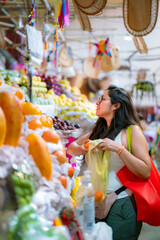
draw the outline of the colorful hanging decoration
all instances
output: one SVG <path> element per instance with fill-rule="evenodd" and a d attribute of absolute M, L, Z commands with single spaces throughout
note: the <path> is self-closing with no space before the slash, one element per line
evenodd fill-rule
<path fill-rule="evenodd" d="M 32 3 L 30 15 L 29 13 L 28 18 L 28 23 L 30 26 L 34 26 L 35 22 L 35 9 L 36 3 Z"/>
<path fill-rule="evenodd" d="M 50 59 L 50 56 L 53 52 L 54 54 L 54 60 L 53 64 L 55 67 L 56 69 L 58 66 L 58 33 L 56 28 L 55 27 L 54 33 L 54 37 L 53 48 L 49 53 L 48 59 L 49 57 Z"/>
<path fill-rule="evenodd" d="M 70 24 L 69 17 L 69 7 L 68 0 L 57 0 L 56 2 L 56 6 L 55 10 L 56 9 L 55 11 L 59 10 L 58 11 L 58 20 L 60 27 L 61 28 L 62 28 L 66 25 L 69 25 Z"/>
<path fill-rule="evenodd" d="M 109 38 L 105 39 L 107 40 L 102 40 L 97 43 L 89 42 L 89 55 L 91 52 L 91 46 L 92 44 L 96 46 L 96 56 L 94 64 L 94 67 L 97 67 L 97 59 L 99 63 L 99 65 L 104 54 L 106 54 L 111 57 L 112 57 L 112 56 L 109 46 Z"/>
<path fill-rule="evenodd" d="M 97 43 L 89 42 L 89 49 L 91 52 L 91 46 L 92 44 L 96 46 L 97 50 L 96 48 L 96 58 L 97 56 L 100 60 L 105 53 L 109 56 L 112 57 L 109 46 L 109 38 L 105 39 L 107 40 L 102 40 Z"/>
<path fill-rule="evenodd" d="M 58 66 L 58 34 L 57 29 L 55 29 L 54 34 L 54 46 L 52 52 L 54 52 L 55 57 L 54 58 L 54 64 L 56 69 Z"/>

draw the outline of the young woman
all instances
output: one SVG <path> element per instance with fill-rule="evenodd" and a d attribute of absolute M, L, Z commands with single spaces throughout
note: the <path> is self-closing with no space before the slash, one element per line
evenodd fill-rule
<path fill-rule="evenodd" d="M 147 143 L 145 138 L 141 130 L 138 116 L 133 106 L 132 101 L 128 93 L 123 89 L 115 86 L 111 86 L 106 89 L 100 99 L 96 103 L 97 105 L 96 114 L 99 118 L 96 123 L 92 131 L 81 137 L 70 145 L 67 151 L 70 155 L 83 155 L 87 154 L 87 149 L 84 148 L 84 144 L 86 140 L 104 139 L 99 145 L 99 146 L 103 151 L 108 150 L 110 151 L 109 174 L 109 180 L 108 193 L 116 190 L 122 186 L 122 185 L 116 174 L 124 165 L 137 176 L 143 179 L 149 179 L 151 167 Z M 136 222 L 136 212 L 134 198 L 130 189 L 126 189 L 125 191 L 121 192 L 106 218 L 100 221 L 105 221 L 113 230 L 113 240 L 134 240 L 138 239 L 142 226 L 142 222 Z M 131 135 L 131 141 L 132 155 L 128 150 L 126 131 L 130 125 L 133 125 Z"/>

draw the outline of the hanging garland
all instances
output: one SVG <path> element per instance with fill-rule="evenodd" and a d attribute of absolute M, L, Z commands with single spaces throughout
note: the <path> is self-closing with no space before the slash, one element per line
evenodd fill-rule
<path fill-rule="evenodd" d="M 55 9 L 55 22 L 58 22 L 60 27 L 61 28 L 62 28 L 66 25 L 69 25 L 70 24 L 69 17 L 69 7 L 68 0 L 56 0 Z"/>
<path fill-rule="evenodd" d="M 28 23 L 30 26 L 34 26 L 35 24 L 35 20 L 36 22 L 35 17 L 35 9 L 36 3 L 32 3 L 30 15 L 29 13 L 28 18 Z"/>

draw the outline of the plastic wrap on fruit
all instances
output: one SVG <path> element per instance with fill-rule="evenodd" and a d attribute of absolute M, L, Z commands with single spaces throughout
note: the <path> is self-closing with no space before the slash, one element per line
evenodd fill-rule
<path fill-rule="evenodd" d="M 18 146 L 22 148 L 23 148 L 24 152 L 29 155 L 28 145 L 29 145 L 27 141 L 25 139 L 26 137 L 25 136 L 21 136 L 19 142 Z"/>
<path fill-rule="evenodd" d="M 61 150 L 62 149 L 62 145 L 60 140 L 59 139 L 58 144 L 55 144 L 50 142 L 46 142 L 49 152 L 52 153 L 58 150 Z"/>
<path fill-rule="evenodd" d="M 52 170 L 52 175 L 54 178 L 58 178 L 60 176 L 61 170 L 61 166 L 59 164 L 58 159 L 57 161 L 56 156 L 52 155 L 51 154 L 52 164 L 54 166 Z"/>
<path fill-rule="evenodd" d="M 15 147 L 17 148 L 11 146 L 5 145 L 4 145 L 3 149 L 0 149 L 0 178 L 4 178 L 8 175 L 8 171 L 12 166 L 13 163 L 18 163 L 22 162 L 24 156 L 26 157 L 23 151 L 24 150 L 18 147 Z M 22 155 L 19 154 L 21 153 Z"/>
<path fill-rule="evenodd" d="M 41 188 L 34 194 L 32 201 L 37 207 L 38 214 L 47 218 L 48 219 L 55 219 L 58 215 L 58 211 L 56 210 L 58 203 L 60 199 L 59 195 L 56 193 L 52 191 L 48 188 L 44 186 L 43 187 L 39 187 Z"/>
<path fill-rule="evenodd" d="M 28 205 L 18 210 L 17 214 L 11 218 L 9 225 L 8 238 L 10 240 L 21 240 L 19 239 L 28 240 L 47 240 L 51 239 L 52 240 L 56 239 L 61 240 L 69 240 L 67 231 L 61 229 L 59 230 L 56 228 L 51 226 L 52 222 L 38 216 L 36 209 L 31 206 Z"/>
<path fill-rule="evenodd" d="M 31 133 L 35 133 L 41 136 L 43 135 L 43 129 L 38 128 L 34 130 L 28 128 L 28 123 L 26 120 L 24 123 L 23 121 L 21 133 L 22 136 L 26 136 L 30 134 Z"/>
<path fill-rule="evenodd" d="M 35 118 L 39 118 L 40 120 L 41 115 L 25 115 L 25 121 L 29 122 L 35 119 Z"/>
<path fill-rule="evenodd" d="M 73 175 L 72 176 L 70 175 L 69 177 L 69 169 L 72 167 L 70 163 L 65 163 L 61 165 L 61 175 L 65 175 L 67 178 L 67 190 L 70 195 L 71 191 L 71 190 L 74 186 L 74 179 L 73 177 L 72 179 Z M 73 173 L 74 175 L 74 171 L 73 169 Z"/>

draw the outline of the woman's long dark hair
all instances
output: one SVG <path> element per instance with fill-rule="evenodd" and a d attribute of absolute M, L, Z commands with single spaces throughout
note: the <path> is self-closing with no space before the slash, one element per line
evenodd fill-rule
<path fill-rule="evenodd" d="M 111 139 L 114 140 L 116 136 L 120 133 L 121 130 L 126 128 L 131 125 L 139 125 L 140 127 L 140 123 L 138 115 L 133 105 L 132 100 L 129 94 L 125 89 L 117 87 L 113 85 L 111 85 L 104 91 L 108 91 L 108 94 L 111 100 L 111 104 L 120 103 L 120 108 L 116 109 L 114 117 L 109 128 L 108 129 L 107 124 L 105 119 L 100 117 L 97 121 L 95 126 L 92 131 L 90 138 L 92 140 L 106 137 Z"/>

